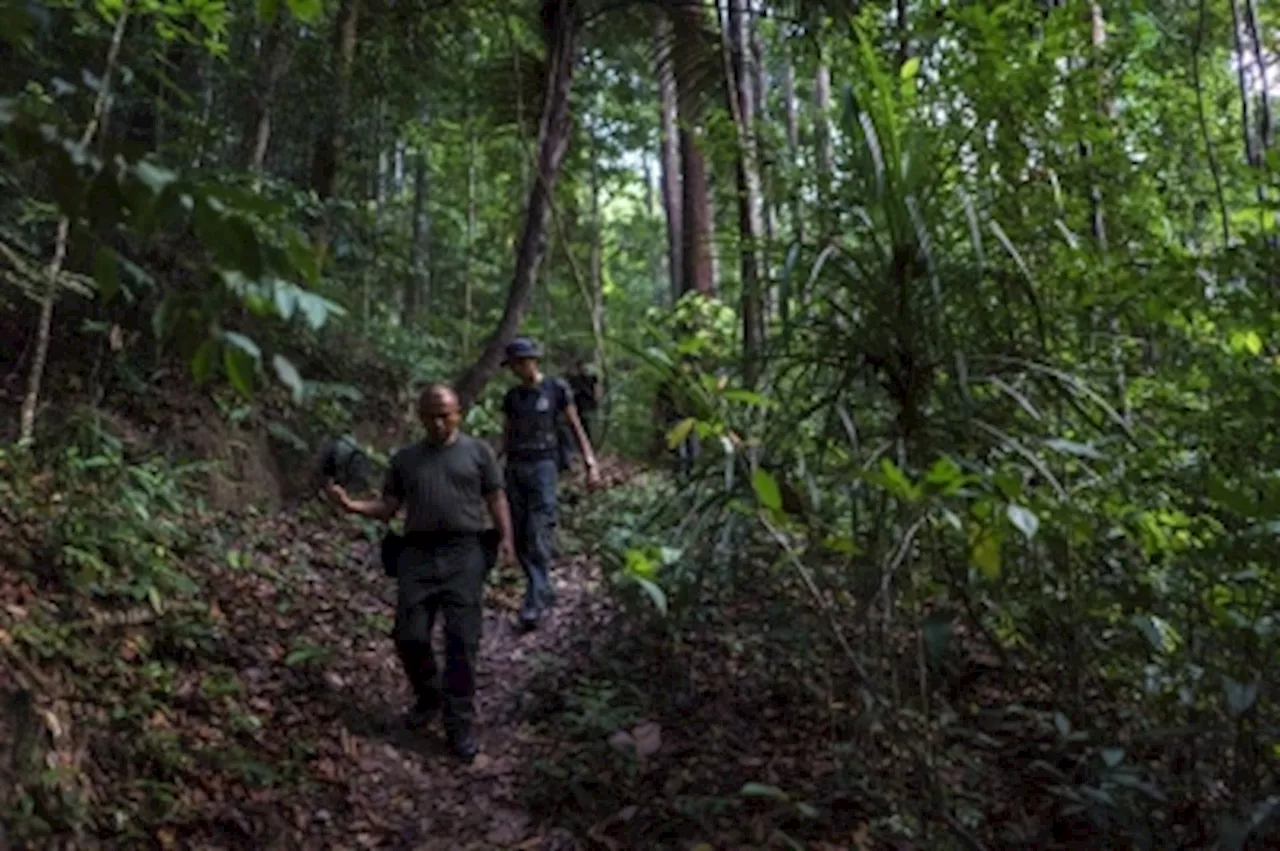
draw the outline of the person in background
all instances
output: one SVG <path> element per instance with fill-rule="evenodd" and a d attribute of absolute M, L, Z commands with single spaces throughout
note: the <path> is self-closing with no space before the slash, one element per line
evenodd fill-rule
<path fill-rule="evenodd" d="M 507 492 L 512 514 L 516 555 L 527 577 L 525 597 L 519 616 L 521 625 L 527 629 L 536 627 L 544 609 L 554 602 L 554 589 L 549 579 L 557 516 L 559 451 L 558 416 L 563 416 L 574 434 L 586 466 L 588 486 L 594 488 L 599 482 L 596 458 L 573 401 L 572 392 L 564 381 L 542 375 L 540 368 L 541 349 L 529 338 L 518 338 L 507 345 L 503 364 L 518 378 L 519 384 L 508 391 L 503 402 Z"/>
<path fill-rule="evenodd" d="M 573 400 L 585 433 L 593 445 L 598 439 L 596 428 L 596 418 L 602 396 L 602 384 L 597 376 L 592 373 L 584 357 L 579 356 L 574 359 L 566 379 L 573 394 Z"/>
<path fill-rule="evenodd" d="M 512 523 L 497 461 L 489 445 L 459 431 L 461 415 L 457 394 L 446 384 L 429 385 L 419 398 L 418 413 L 427 433 L 424 440 L 399 450 L 391 459 L 381 498 L 353 500 L 341 486 L 331 482 L 327 489 L 331 497 L 348 512 L 386 521 L 405 508 L 404 545 L 396 566 L 398 591 L 394 636 L 403 667 L 417 698 L 406 719 L 410 727 L 420 727 L 441 710 L 450 747 L 463 761 L 472 761 L 478 750 L 473 730 L 477 654 L 481 636 L 483 587 L 492 556 L 486 553 L 482 538 L 496 526 L 500 534 L 499 555 L 505 564 L 514 563 Z M 431 643 L 436 614 L 444 615 L 445 665 L 442 688 Z"/>

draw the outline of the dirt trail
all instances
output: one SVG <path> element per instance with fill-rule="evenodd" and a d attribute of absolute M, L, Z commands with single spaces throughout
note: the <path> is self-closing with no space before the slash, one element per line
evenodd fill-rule
<path fill-rule="evenodd" d="M 447 750 L 439 721 L 424 730 L 408 731 L 401 720 L 412 698 L 387 631 L 394 608 L 394 585 L 371 566 L 371 549 L 364 540 L 343 539 L 342 527 L 316 528 L 294 518 L 288 523 L 305 539 L 294 548 L 309 554 L 307 568 L 292 571 L 290 602 L 282 616 L 278 580 L 231 572 L 221 606 L 239 658 L 234 663 L 247 687 L 248 704 L 270 713 L 271 728 L 260 742 L 278 753 L 293 730 L 309 744 L 301 780 L 290 788 L 258 789 L 239 786 L 216 795 L 220 806 L 200 847 L 236 847 L 332 849 L 388 848 L 418 851 L 478 849 L 571 849 L 579 843 L 562 831 L 548 833 L 524 810 L 522 789 L 537 742 L 524 721 L 531 707 L 530 684 L 549 669 L 575 665 L 581 636 L 598 627 L 608 612 L 595 563 L 583 555 L 562 555 L 553 571 L 558 601 L 538 630 L 526 634 L 514 624 L 524 578 L 492 583 L 487 591 L 478 688 L 477 733 L 482 751 L 471 766 L 461 765 Z M 288 648 L 314 641 L 332 650 L 322 663 L 287 671 Z M 437 657 L 443 659 L 441 634 L 436 630 Z M 273 632 L 273 641 L 254 640 Z M 614 482 L 625 476 L 610 470 Z"/>
<path fill-rule="evenodd" d="M 525 634 L 513 622 L 517 592 L 491 589 L 486 613 L 478 691 L 478 733 L 482 751 L 471 766 L 462 766 L 448 752 L 438 723 L 424 731 L 409 731 L 402 725 L 402 713 L 412 699 L 389 642 L 383 651 L 384 661 L 346 684 L 349 703 L 333 718 L 334 735 L 350 742 L 343 747 L 357 757 L 359 775 L 350 779 L 358 820 L 335 824 L 331 814 L 316 813 L 301 838 L 305 847 L 357 848 L 386 847 L 424 851 L 477 848 L 541 849 L 575 847 L 569 836 L 544 836 L 523 809 L 521 785 L 532 740 L 522 725 L 530 682 L 547 665 L 572 664 L 566 656 L 574 631 L 586 629 L 597 614 L 598 585 L 593 564 L 577 556 L 558 565 L 556 584 L 559 602 L 539 630 Z"/>

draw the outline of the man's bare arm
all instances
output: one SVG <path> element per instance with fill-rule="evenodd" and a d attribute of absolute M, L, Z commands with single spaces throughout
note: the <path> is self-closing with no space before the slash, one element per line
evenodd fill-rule
<path fill-rule="evenodd" d="M 488 494 L 485 498 L 492 518 L 502 538 L 504 546 L 514 545 L 513 530 L 509 506 L 504 491 L 500 488 Z"/>
<path fill-rule="evenodd" d="M 329 492 L 347 512 L 357 514 L 372 519 L 386 521 L 394 517 L 401 507 L 400 501 L 392 497 L 384 496 L 378 498 L 361 500 L 352 499 L 341 486 L 333 484 L 328 487 Z"/>

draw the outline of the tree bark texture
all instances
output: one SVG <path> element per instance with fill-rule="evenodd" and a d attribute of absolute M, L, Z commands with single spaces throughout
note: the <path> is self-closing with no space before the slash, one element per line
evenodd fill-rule
<path fill-rule="evenodd" d="M 657 72 L 660 108 L 660 150 L 662 201 L 666 217 L 668 248 L 668 264 L 672 302 L 677 301 L 683 292 L 682 280 L 683 262 L 682 257 L 683 235 L 682 219 L 683 205 L 681 184 L 680 141 L 677 123 L 677 92 L 672 59 L 672 34 L 670 21 L 665 12 L 659 11 L 655 16 L 655 40 L 657 52 Z"/>
<path fill-rule="evenodd" d="M 346 126 L 357 44 L 362 0 L 342 0 L 334 26 L 332 60 L 335 64 L 333 104 L 317 139 L 313 158 L 311 187 L 323 201 L 333 197 L 338 173 L 345 145 Z"/>
<path fill-rule="evenodd" d="M 682 293 L 695 292 L 708 296 L 715 295 L 715 272 L 711 241 L 712 215 L 707 167 L 700 145 L 702 133 L 702 106 L 698 75 L 716 57 L 705 36 L 706 24 L 701 6 L 677 0 L 669 0 L 666 6 L 673 30 L 672 47 L 673 68 L 676 86 L 682 180 L 682 210 L 681 281 Z"/>
<path fill-rule="evenodd" d="M 262 170 L 269 147 L 276 94 L 287 69 L 289 56 L 285 19 L 287 12 L 281 7 L 272 21 L 262 39 L 257 58 L 256 81 L 251 97 L 251 107 L 242 137 L 241 164 L 245 169 L 257 172 Z"/>
<path fill-rule="evenodd" d="M 754 73 L 751 62 L 747 0 L 727 0 L 727 42 L 730 61 L 727 77 L 728 99 L 738 132 L 737 172 L 740 249 L 740 272 L 744 381 L 749 388 L 758 378 L 764 333 L 763 320 L 761 257 L 763 229 L 754 117 L 756 105 Z"/>

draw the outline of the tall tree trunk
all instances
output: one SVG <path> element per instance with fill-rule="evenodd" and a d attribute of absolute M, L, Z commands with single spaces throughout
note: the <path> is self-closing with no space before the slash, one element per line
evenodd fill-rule
<path fill-rule="evenodd" d="M 474 128 L 468 120 L 467 206 L 466 219 L 466 244 L 464 272 L 464 311 L 462 333 L 464 357 L 471 357 L 473 313 L 473 289 L 472 274 L 477 216 L 476 181 L 476 170 L 477 147 Z"/>
<path fill-rule="evenodd" d="M 696 77 L 712 54 L 704 36 L 706 25 L 701 6 L 679 0 L 669 0 L 666 6 L 673 29 L 672 54 L 676 86 L 682 178 L 682 215 L 681 280 L 682 292 L 697 292 L 708 297 L 715 294 L 715 271 L 712 250 L 712 214 L 707 169 L 699 141 L 703 133 L 701 95 Z"/>
<path fill-rule="evenodd" d="M 530 187 L 525 221 L 503 316 L 478 359 L 456 381 L 458 395 L 465 408 L 472 403 L 498 368 L 505 345 L 515 336 L 525 315 L 547 244 L 547 231 L 553 192 L 569 142 L 571 125 L 570 100 L 578 31 L 578 24 L 572 0 L 542 0 L 542 17 L 548 49 L 545 95 L 540 117 L 536 151 L 536 176 Z"/>
<path fill-rule="evenodd" d="M 337 176 L 346 142 L 346 126 L 358 36 L 358 31 L 362 0 L 342 0 L 334 26 L 332 60 L 335 66 L 333 101 L 316 142 L 312 166 L 311 187 L 323 201 L 333 197 Z"/>
<path fill-rule="evenodd" d="M 831 102 L 831 80 L 829 67 L 824 60 L 819 64 L 814 81 L 815 138 L 818 188 L 818 216 L 819 236 L 824 245 L 834 236 L 834 224 L 831 213 L 832 209 L 833 145 L 830 120 Z"/>
<path fill-rule="evenodd" d="M 773 166 L 775 156 L 765 131 L 769 124 L 769 76 L 766 69 L 764 44 L 760 32 L 759 21 L 764 9 L 755 0 L 751 0 L 748 7 L 752 13 L 749 20 L 751 51 L 755 76 L 755 103 L 757 160 L 760 177 L 761 204 L 764 232 L 763 256 L 764 260 L 764 277 L 767 285 L 763 293 L 765 314 L 769 315 L 775 301 L 773 289 L 776 285 L 775 266 L 776 212 L 774 200 L 776 181 Z"/>
<path fill-rule="evenodd" d="M 783 93 L 784 117 L 789 161 L 799 167 L 800 149 L 799 128 L 795 68 L 793 58 L 788 54 L 783 71 Z M 792 181 L 794 185 L 791 201 L 791 211 L 793 238 L 797 244 L 803 244 L 805 236 L 802 197 L 798 181 Z"/>
<path fill-rule="evenodd" d="M 33 442 L 36 417 L 51 338 L 54 307 L 62 281 L 62 273 L 70 238 L 71 219 L 65 212 L 59 219 L 56 229 L 53 255 L 46 271 L 46 287 L 42 297 L 34 350 L 26 390 L 19 414 L 19 444 L 27 445 Z M 117 18 L 91 113 L 79 140 L 79 146 L 83 151 L 91 145 L 105 114 L 113 79 L 118 65 L 120 52 L 131 11 L 130 3 L 125 0 Z"/>
<path fill-rule="evenodd" d="M 746 0 L 728 0 L 726 41 L 730 60 L 726 78 L 728 101 L 738 132 L 737 177 L 740 242 L 741 309 L 743 337 L 743 373 L 746 386 L 753 386 L 758 378 L 764 337 L 761 262 L 760 255 L 763 232 L 754 114 L 756 106 L 755 77 L 750 60 L 748 9 Z"/>
<path fill-rule="evenodd" d="M 251 93 L 251 107 L 242 136 L 240 161 L 243 168 L 257 172 L 262 170 L 269 147 L 276 94 L 287 68 L 289 55 L 287 47 L 288 28 L 285 22 L 287 13 L 282 7 L 274 17 L 262 39 L 258 52 L 255 85 Z"/>
<path fill-rule="evenodd" d="M 603 219 L 601 209 L 601 192 L 599 167 L 600 151 L 598 132 L 593 132 L 591 136 L 590 171 L 591 217 L 591 239 L 589 263 L 590 316 L 593 339 L 593 361 L 598 372 L 602 370 L 605 362 L 604 342 L 606 329 L 605 324 L 606 319 L 603 280 Z M 597 97 L 598 105 L 601 98 Z"/>
<path fill-rule="evenodd" d="M 428 261 L 429 217 L 426 209 L 428 174 L 428 166 L 425 142 L 421 142 L 414 153 L 414 196 L 412 216 L 412 230 L 408 260 L 408 275 L 404 283 L 402 324 L 409 328 L 415 320 L 425 291 L 429 284 L 427 270 Z"/>
<path fill-rule="evenodd" d="M 661 196 L 666 219 L 671 300 L 675 303 L 684 291 L 682 283 L 683 262 L 682 258 L 683 236 L 682 219 L 683 205 L 681 184 L 680 141 L 677 126 L 677 94 L 672 55 L 672 33 L 670 21 L 665 12 L 659 11 L 655 16 L 655 40 L 658 58 L 657 69 L 660 110 L 660 154 L 662 191 Z"/>

